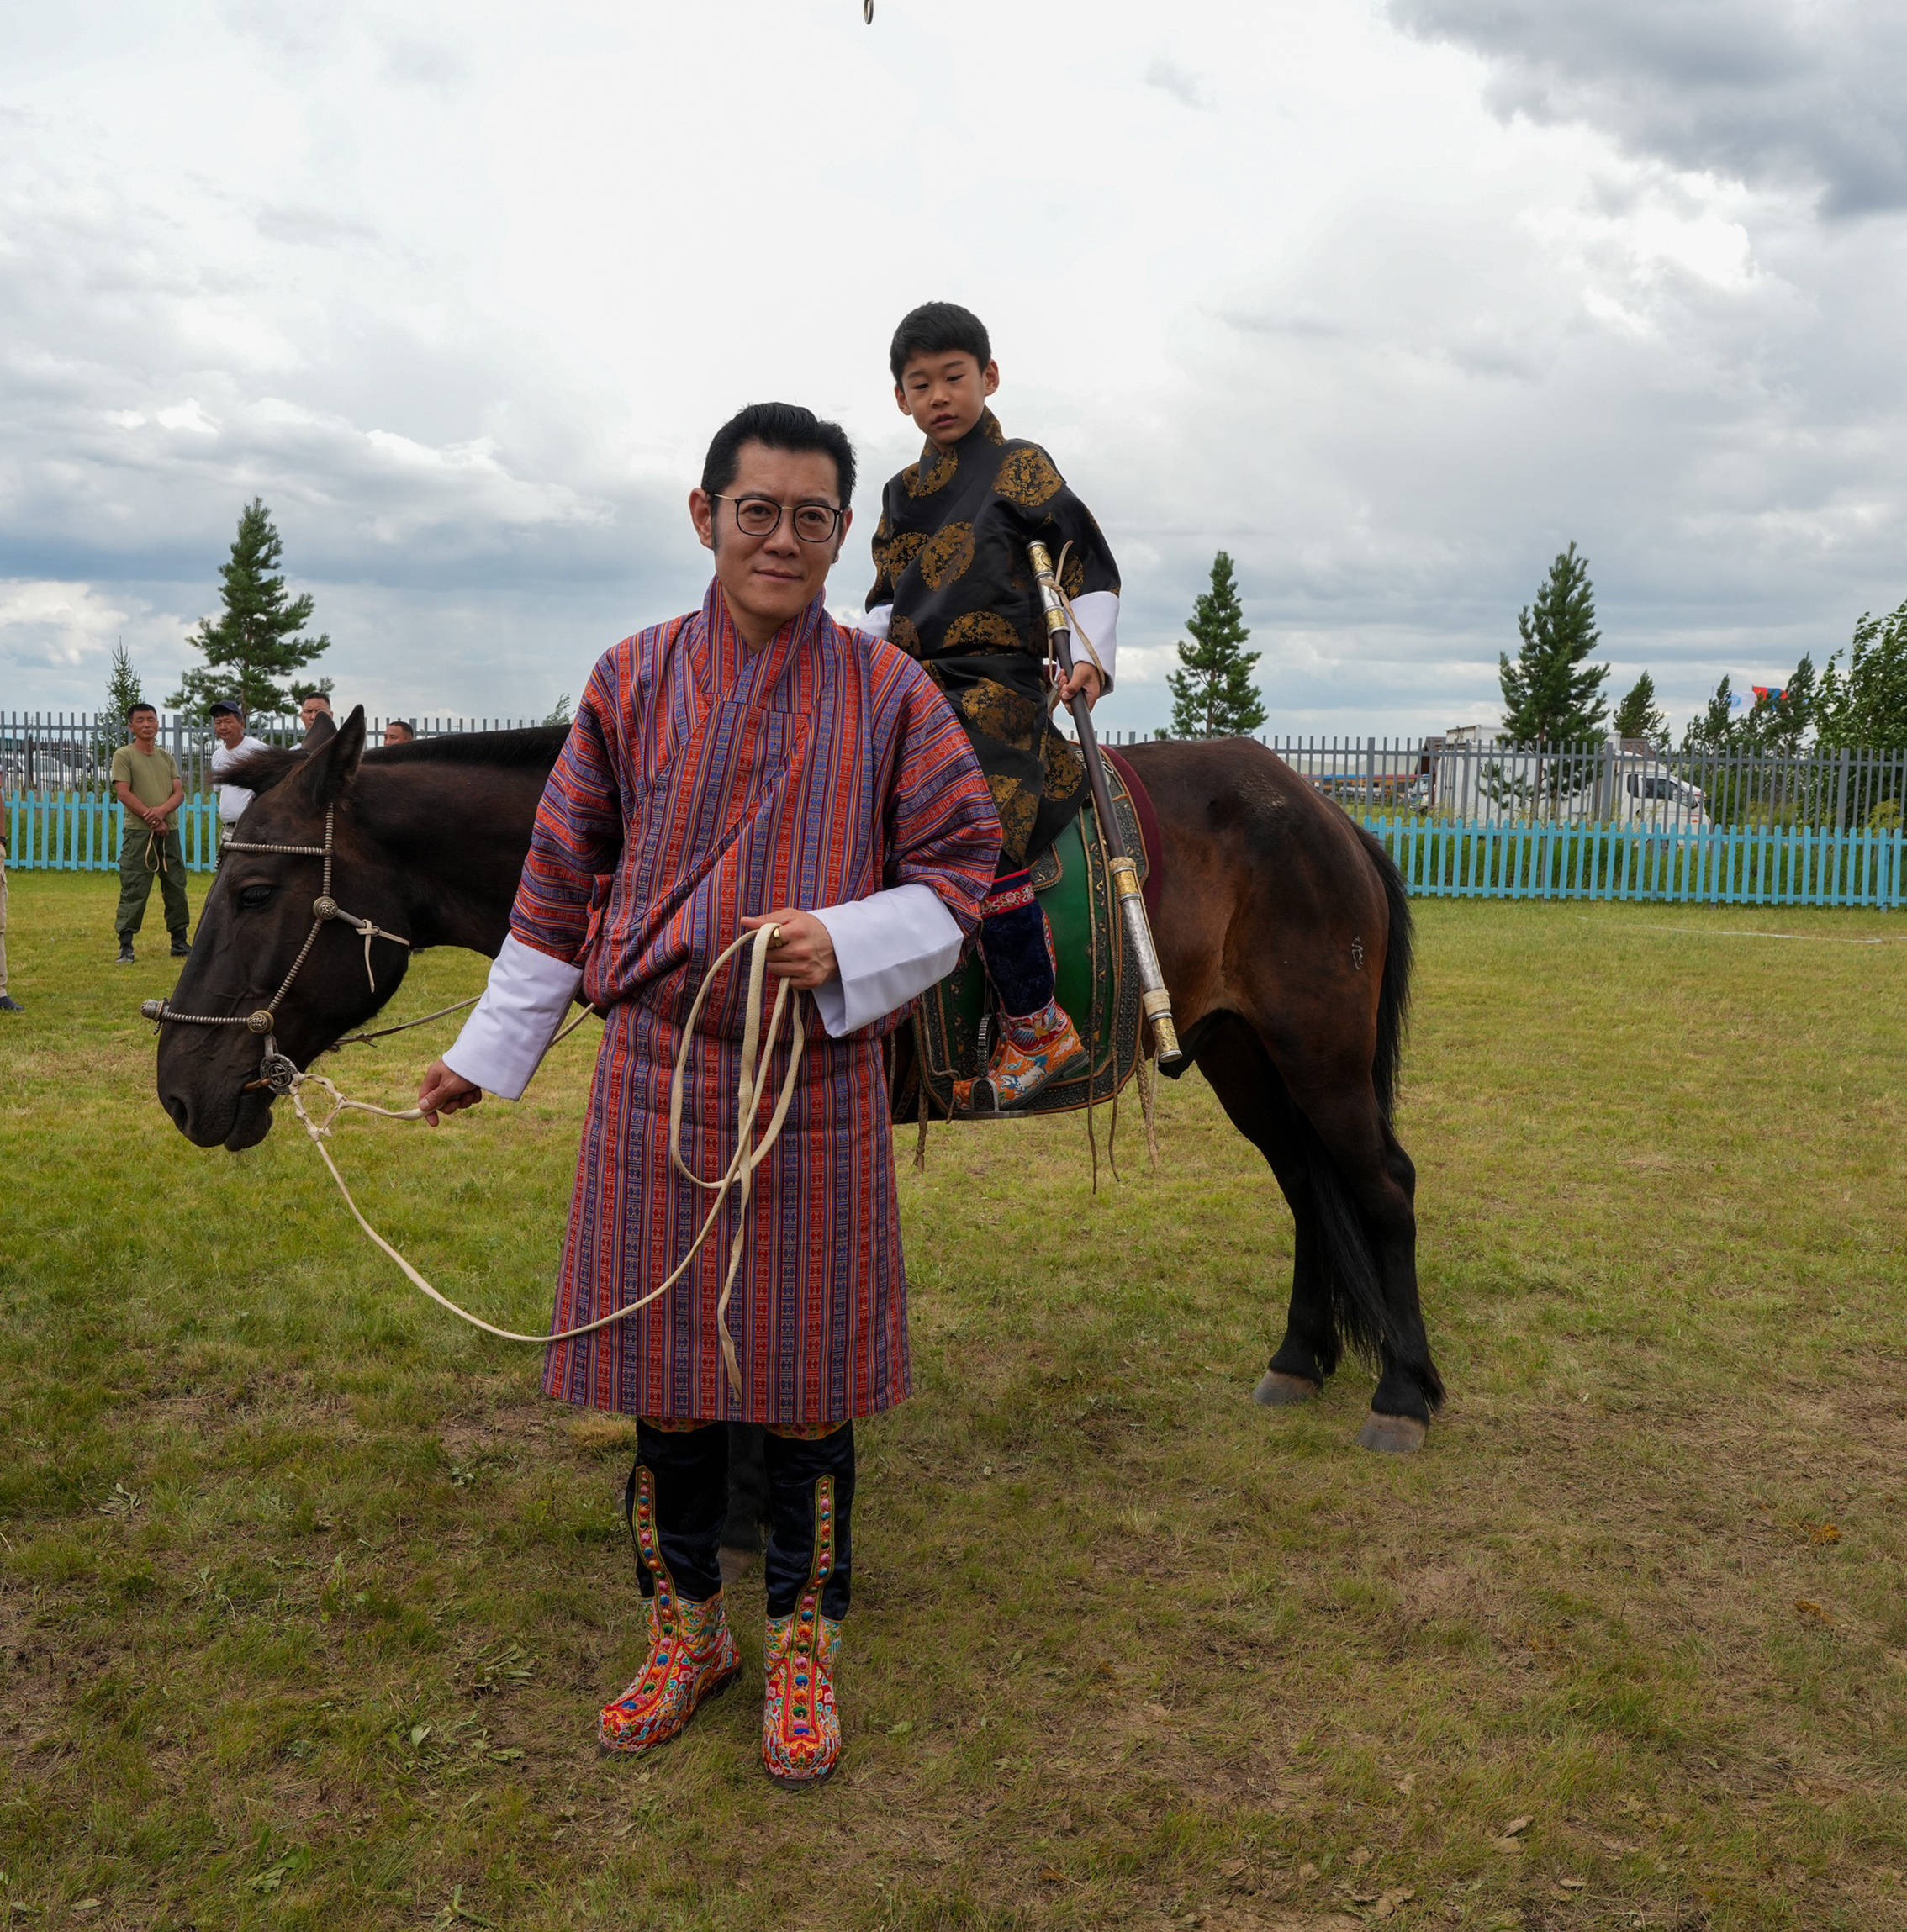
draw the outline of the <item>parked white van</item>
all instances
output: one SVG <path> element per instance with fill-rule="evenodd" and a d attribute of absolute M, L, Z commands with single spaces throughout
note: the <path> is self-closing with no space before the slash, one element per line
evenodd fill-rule
<path fill-rule="evenodd" d="M 1651 750 L 1642 754 L 1619 752 L 1614 795 L 1604 816 L 1619 823 L 1669 826 L 1686 830 L 1707 830 L 1712 826 L 1702 789 L 1668 771 Z"/>

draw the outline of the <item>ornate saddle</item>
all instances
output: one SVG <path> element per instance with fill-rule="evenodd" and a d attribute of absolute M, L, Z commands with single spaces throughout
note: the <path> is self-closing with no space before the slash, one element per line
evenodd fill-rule
<path fill-rule="evenodd" d="M 1057 997 L 1089 1048 L 1089 1064 L 1073 1077 L 1054 1079 L 1011 1114 L 954 1106 L 954 1082 L 981 1075 L 989 1064 L 999 1025 L 996 1000 L 976 947 L 970 943 L 954 970 L 917 1000 L 913 1016 L 913 1073 L 906 1091 L 895 1096 L 897 1121 L 917 1118 L 923 1104 L 931 1119 L 995 1119 L 1068 1111 L 1110 1101 L 1133 1076 L 1141 1055 L 1141 1017 L 1138 979 L 1131 970 L 1097 818 L 1090 798 L 1052 846 L 1033 862 L 1033 884 L 1050 925 L 1056 958 Z M 1107 775 L 1122 842 L 1135 858 L 1149 904 L 1157 896 L 1148 882 L 1155 860 L 1156 823 L 1138 782 L 1124 762 L 1108 756 Z"/>

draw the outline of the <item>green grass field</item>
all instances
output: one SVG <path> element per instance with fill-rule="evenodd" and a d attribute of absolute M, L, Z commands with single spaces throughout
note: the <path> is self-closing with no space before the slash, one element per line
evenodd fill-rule
<path fill-rule="evenodd" d="M 846 1766 L 819 1792 L 775 1790 L 756 1765 L 758 1696 L 738 1687 L 650 1762 L 599 1761 L 594 1713 L 632 1672 L 634 1582 L 618 1507 L 631 1430 L 541 1400 L 535 1352 L 491 1344 L 425 1304 L 349 1223 L 313 1150 L 285 1127 L 244 1157 L 191 1149 L 157 1110 L 139 1000 L 172 983 L 151 927 L 136 969 L 112 968 L 112 879 L 14 874 L 9 949 L 23 1015 L 0 1021 L 0 1924 L 42 1927 L 1212 1928 L 1884 1928 L 1907 1925 L 1907 1191 L 1903 1186 L 1907 958 L 1907 922 L 1883 916 L 1496 904 L 1421 906 L 1422 968 L 1400 1129 L 1419 1167 L 1424 1302 L 1452 1401 L 1420 1458 L 1379 1459 L 1352 1446 L 1371 1380 L 1353 1368 L 1311 1408 L 1270 1413 L 1245 1399 L 1282 1324 L 1291 1225 L 1268 1175 L 1196 1076 L 1163 1092 L 1157 1175 L 1128 1108 L 1119 1182 L 1091 1196 L 1080 1122 L 943 1131 L 905 1184 L 918 1397 L 864 1431 L 855 1605 L 843 1652 Z M 589 1053 L 580 1035 L 518 1107 L 494 1103 L 441 1133 L 363 1120 L 340 1129 L 340 1155 L 368 1212 L 450 1293 L 520 1328 L 545 1322 Z M 397 1041 L 342 1056 L 351 1091 L 403 1104 L 431 1048 Z M 478 983 L 479 961 L 427 955 L 398 1004 L 417 1013 Z M 759 1583 L 742 1581 L 737 1623 L 756 1684 Z"/>

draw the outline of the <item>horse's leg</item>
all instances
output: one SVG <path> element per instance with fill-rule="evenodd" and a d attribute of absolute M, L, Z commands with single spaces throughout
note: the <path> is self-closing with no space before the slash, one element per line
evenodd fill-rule
<path fill-rule="evenodd" d="M 1384 1115 L 1366 1070 L 1353 1065 L 1318 1068 L 1284 1065 L 1287 1090 L 1327 1158 L 1313 1166 L 1341 1318 L 1377 1348 L 1381 1372 L 1359 1442 L 1367 1448 L 1402 1453 L 1422 1447 L 1432 1414 L 1444 1400 L 1444 1387 L 1429 1352 L 1418 1296 L 1415 1256 L 1414 1168 Z"/>
<path fill-rule="evenodd" d="M 1340 1351 L 1323 1263 L 1319 1227 L 1300 1124 L 1276 1068 L 1248 1024 L 1228 1015 L 1209 1027 L 1200 1043 L 1196 1061 L 1232 1122 L 1266 1158 L 1295 1220 L 1293 1275 L 1286 1330 L 1263 1377 L 1253 1391 L 1254 1400 L 1265 1406 L 1284 1406 L 1315 1397 L 1338 1363 Z"/>

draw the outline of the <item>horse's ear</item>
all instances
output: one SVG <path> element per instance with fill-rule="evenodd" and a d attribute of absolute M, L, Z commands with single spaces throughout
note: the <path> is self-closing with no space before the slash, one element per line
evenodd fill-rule
<path fill-rule="evenodd" d="M 313 804 L 319 806 L 329 805 L 347 787 L 360 763 L 365 743 L 366 728 L 363 706 L 357 705 L 329 741 L 310 750 L 298 778 Z"/>
<path fill-rule="evenodd" d="M 327 713 L 318 713 L 307 728 L 300 742 L 300 748 L 308 754 L 318 749 L 337 735 L 336 721 Z"/>

